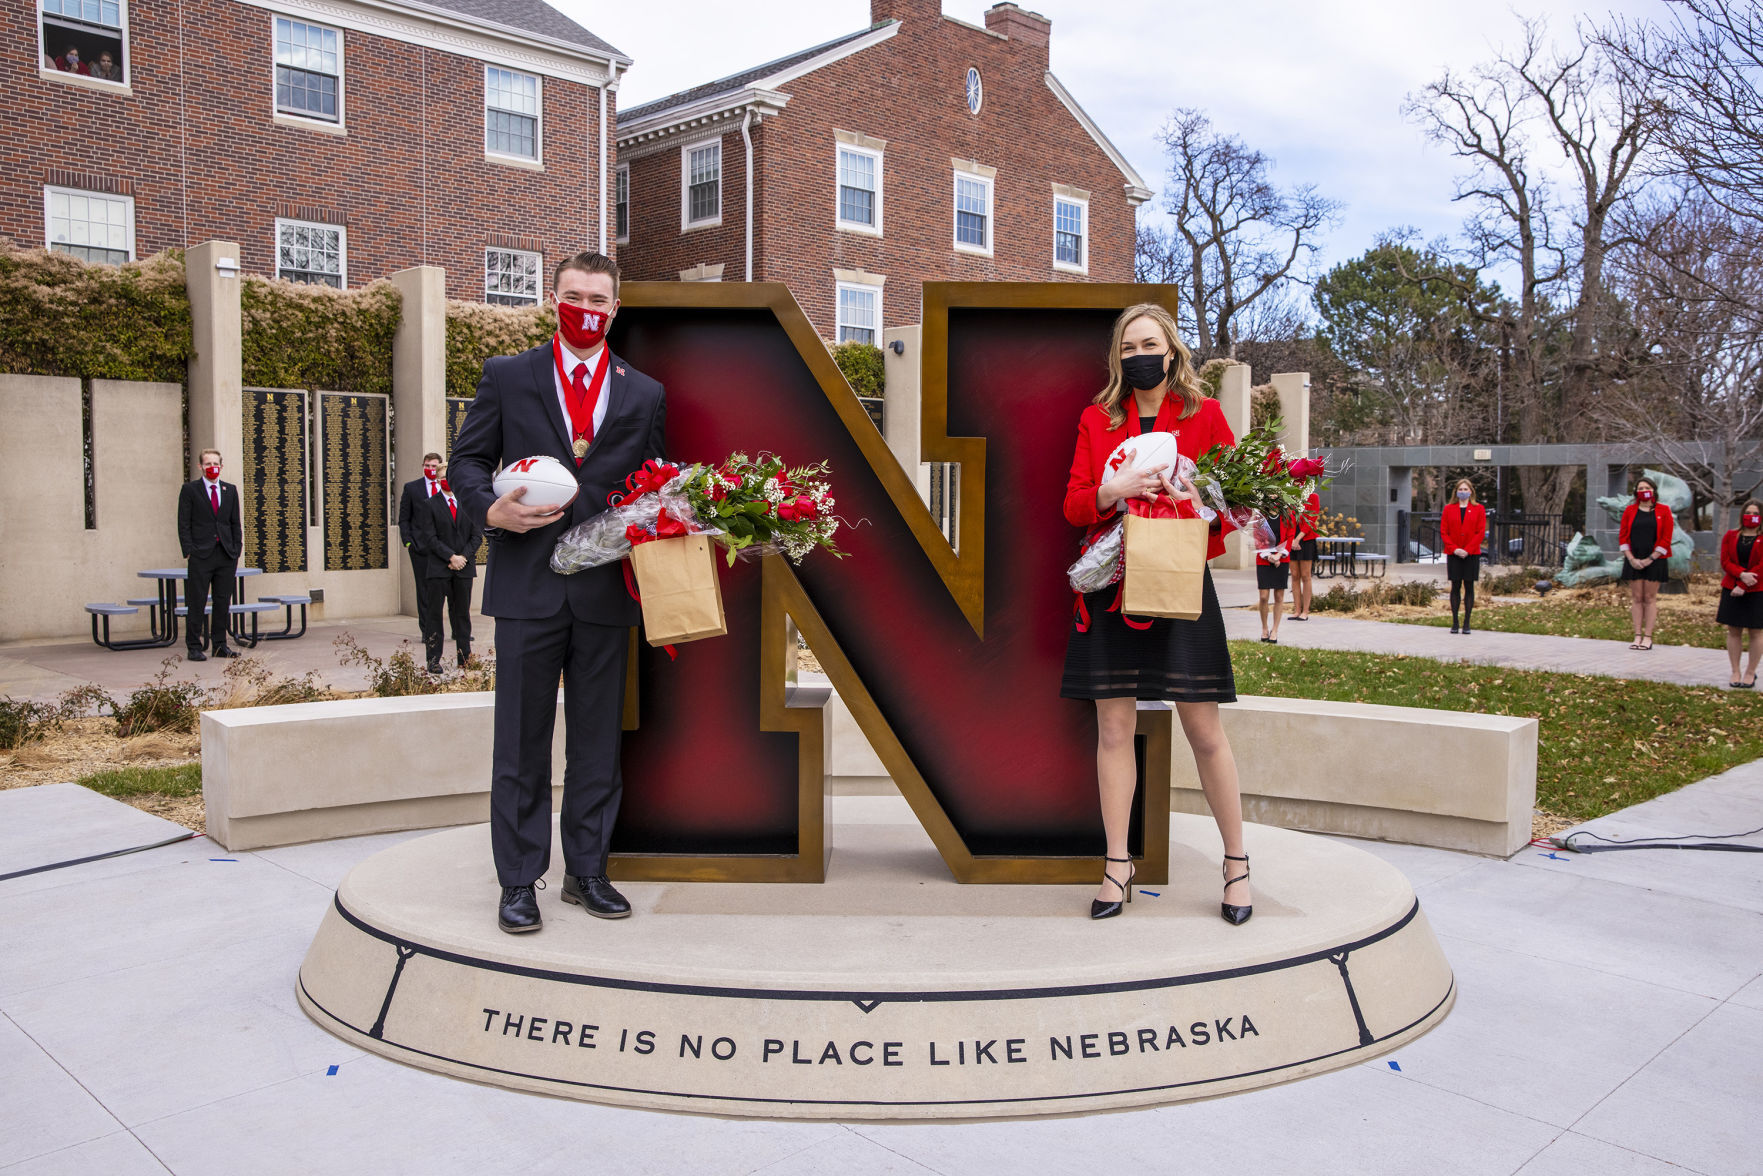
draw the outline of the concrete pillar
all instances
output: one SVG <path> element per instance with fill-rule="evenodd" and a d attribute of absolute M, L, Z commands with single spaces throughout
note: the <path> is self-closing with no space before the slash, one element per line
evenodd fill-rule
<path fill-rule="evenodd" d="M 1310 378 L 1307 372 L 1274 374 L 1270 380 L 1279 400 L 1279 412 L 1283 427 L 1279 437 L 1280 444 L 1289 453 L 1308 454 L 1310 445 L 1309 417 L 1310 413 Z"/>
<path fill-rule="evenodd" d="M 395 468 L 394 496 L 404 484 L 421 476 L 422 456 L 427 452 L 446 453 L 446 308 L 444 267 L 418 266 L 395 272 L 390 279 L 402 296 L 401 314 L 393 345 L 393 441 Z M 391 536 L 400 583 L 400 612 L 405 615 L 417 615 L 415 588 L 409 559 L 401 554 L 402 548 L 394 529 Z"/>
<path fill-rule="evenodd" d="M 884 436 L 888 445 L 923 498 L 928 502 L 930 490 L 929 467 L 921 461 L 922 445 L 921 431 L 922 405 L 921 367 L 922 326 L 917 324 L 887 329 L 883 332 L 883 349 L 885 388 Z M 892 345 L 898 340 L 904 351 L 896 355 Z"/>
<path fill-rule="evenodd" d="M 1245 364 L 1232 364 L 1222 372 L 1217 397 L 1229 427 L 1235 436 L 1242 437 L 1249 431 L 1251 422 L 1251 367 Z M 1222 569 L 1245 569 L 1254 567 L 1254 550 L 1243 539 L 1241 533 L 1233 531 L 1226 536 L 1226 550 L 1213 563 Z"/>
<path fill-rule="evenodd" d="M 1379 552 L 1387 556 L 1392 563 L 1396 562 L 1398 554 L 1397 543 L 1398 536 L 1397 519 L 1398 512 L 1412 512 L 1412 469 L 1408 467 L 1389 467 L 1385 497 L 1387 501 L 1379 505 L 1373 516 L 1377 521 L 1375 529 L 1367 526 L 1365 550 Z"/>
<path fill-rule="evenodd" d="M 243 444 L 242 395 L 242 318 L 240 294 L 239 247 L 236 242 L 208 241 L 190 248 L 186 254 L 186 285 L 192 315 L 193 355 L 188 365 L 188 390 L 190 478 L 197 476 L 200 450 L 210 447 L 220 450 L 225 464 L 223 478 L 236 479 L 241 468 Z"/>

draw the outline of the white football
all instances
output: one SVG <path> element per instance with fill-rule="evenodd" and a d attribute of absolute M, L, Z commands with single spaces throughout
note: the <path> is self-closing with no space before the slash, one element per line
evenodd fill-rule
<path fill-rule="evenodd" d="M 1176 435 L 1165 431 L 1145 433 L 1128 439 L 1115 448 L 1105 467 L 1107 477 L 1111 477 L 1123 468 L 1144 469 L 1165 466 L 1165 474 L 1174 480 L 1180 455 Z"/>
<path fill-rule="evenodd" d="M 541 455 L 518 460 L 507 465 L 496 474 L 492 484 L 494 492 L 499 498 L 519 487 L 525 487 L 526 493 L 519 501 L 525 506 L 562 507 L 571 503 L 580 490 L 575 472 L 553 457 Z"/>

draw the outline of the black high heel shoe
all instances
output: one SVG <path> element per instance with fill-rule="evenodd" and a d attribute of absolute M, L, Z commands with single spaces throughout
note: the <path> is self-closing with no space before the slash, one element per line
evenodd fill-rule
<path fill-rule="evenodd" d="M 1104 860 L 1108 862 L 1125 862 L 1129 864 L 1130 872 L 1126 882 L 1122 883 L 1104 870 L 1104 876 L 1106 880 L 1114 883 L 1124 893 L 1124 901 L 1128 903 L 1132 902 L 1133 881 L 1136 876 L 1136 863 L 1130 858 L 1117 859 L 1105 856 Z M 1122 901 L 1105 902 L 1101 900 L 1092 900 L 1090 915 L 1092 920 L 1114 917 L 1122 912 L 1123 905 Z"/>
<path fill-rule="evenodd" d="M 1221 917 L 1233 925 L 1240 925 L 1248 921 L 1252 914 L 1252 905 L 1237 905 L 1221 902 Z M 1225 883 L 1225 890 L 1237 882 L 1247 880 L 1250 876 L 1250 870 L 1245 866 L 1245 872 L 1240 876 L 1228 879 Z M 1232 855 L 1224 855 L 1226 861 L 1239 860 L 1246 863 L 1250 860 L 1246 854 L 1240 857 Z"/>

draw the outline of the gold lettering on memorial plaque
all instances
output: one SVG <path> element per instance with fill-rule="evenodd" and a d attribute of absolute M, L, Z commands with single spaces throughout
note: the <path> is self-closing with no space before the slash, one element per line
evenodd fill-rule
<path fill-rule="evenodd" d="M 306 393 L 296 390 L 245 389 L 242 403 L 243 444 L 240 480 L 245 563 L 271 573 L 306 571 L 306 480 L 307 410 Z"/>
<path fill-rule="evenodd" d="M 388 490 L 388 399 L 382 395 L 326 393 L 322 395 L 322 426 L 325 455 L 323 477 L 325 556 L 327 570 L 380 570 L 387 566 Z"/>

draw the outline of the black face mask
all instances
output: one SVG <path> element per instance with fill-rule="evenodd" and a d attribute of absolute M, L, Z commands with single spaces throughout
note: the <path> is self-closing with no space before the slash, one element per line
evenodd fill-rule
<path fill-rule="evenodd" d="M 1161 354 L 1137 354 L 1121 359 L 1122 376 L 1126 383 L 1135 390 L 1151 390 L 1164 381 L 1166 356 Z"/>

